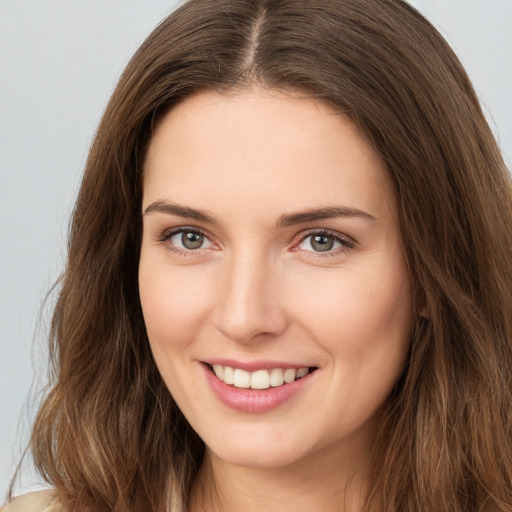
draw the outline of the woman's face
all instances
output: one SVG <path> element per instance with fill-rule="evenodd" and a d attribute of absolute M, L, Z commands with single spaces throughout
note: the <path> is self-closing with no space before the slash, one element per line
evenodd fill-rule
<path fill-rule="evenodd" d="M 144 167 L 143 235 L 139 274 L 140 296 L 150 344 L 161 375 L 185 416 L 217 460 L 258 467 L 278 467 L 324 454 L 366 450 L 373 439 L 381 408 L 404 368 L 413 318 L 413 297 L 411 283 L 404 258 L 392 184 L 383 163 L 350 122 L 324 104 L 279 93 L 255 91 L 225 95 L 207 92 L 191 97 L 172 109 L 156 127 Z"/>

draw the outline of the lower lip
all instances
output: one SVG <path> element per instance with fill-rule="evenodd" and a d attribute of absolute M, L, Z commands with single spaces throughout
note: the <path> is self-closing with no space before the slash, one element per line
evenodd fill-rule
<path fill-rule="evenodd" d="M 216 396 L 222 403 L 231 408 L 239 411 L 251 413 L 260 413 L 268 411 L 278 407 L 298 393 L 309 383 L 316 371 L 310 373 L 304 377 L 287 384 L 262 390 L 258 390 L 239 388 L 227 384 L 217 378 L 208 365 L 203 364 L 207 379 L 210 386 Z"/>

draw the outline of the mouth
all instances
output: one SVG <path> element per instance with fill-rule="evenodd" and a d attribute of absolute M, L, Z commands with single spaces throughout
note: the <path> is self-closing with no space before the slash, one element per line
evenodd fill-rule
<path fill-rule="evenodd" d="M 226 384 L 234 387 L 242 389 L 263 390 L 271 388 L 277 388 L 285 386 L 303 378 L 317 370 L 317 367 L 283 368 L 276 368 L 260 369 L 253 371 L 247 371 L 242 369 L 224 365 L 204 363 L 211 373 L 215 375 L 217 379 Z"/>

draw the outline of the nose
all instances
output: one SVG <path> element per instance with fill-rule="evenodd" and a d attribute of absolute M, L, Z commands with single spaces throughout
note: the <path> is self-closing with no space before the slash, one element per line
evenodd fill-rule
<path fill-rule="evenodd" d="M 242 254 L 233 257 L 223 270 L 223 275 L 219 283 L 219 294 L 214 319 L 217 329 L 229 338 L 239 343 L 253 343 L 256 339 L 271 338 L 279 335 L 286 329 L 287 321 L 284 304 L 280 302 L 281 290 L 281 281 L 278 270 L 267 258 L 246 254 Z"/>

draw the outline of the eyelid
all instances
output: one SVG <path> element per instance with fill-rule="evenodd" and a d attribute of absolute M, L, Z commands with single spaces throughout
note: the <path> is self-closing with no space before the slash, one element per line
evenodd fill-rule
<path fill-rule="evenodd" d="M 177 226 L 175 227 L 166 229 L 160 234 L 155 237 L 156 241 L 162 242 L 167 240 L 174 235 L 181 232 L 190 232 L 199 234 L 207 237 L 206 233 L 201 229 L 194 226 Z"/>
<path fill-rule="evenodd" d="M 301 233 L 296 237 L 296 241 L 293 243 L 292 250 L 297 251 L 301 250 L 304 252 L 310 253 L 316 257 L 330 256 L 345 252 L 356 247 L 357 243 L 353 238 L 340 232 L 324 228 L 313 228 Z M 299 245 L 302 243 L 308 238 L 314 236 L 324 236 L 333 238 L 343 246 L 336 249 L 323 252 L 317 251 L 312 251 L 299 249 Z"/>
<path fill-rule="evenodd" d="M 155 237 L 156 242 L 163 245 L 167 245 L 168 250 L 187 255 L 198 254 L 203 250 L 209 249 L 213 246 L 218 245 L 212 240 L 212 236 L 204 230 L 195 226 L 178 226 L 166 229 L 160 234 Z M 171 244 L 167 244 L 174 235 L 185 232 L 188 232 L 203 236 L 212 245 L 204 248 L 199 248 L 194 250 L 181 248 Z"/>
<path fill-rule="evenodd" d="M 291 251 L 300 251 L 308 254 L 313 257 L 325 257 L 337 255 L 348 251 L 357 246 L 356 240 L 349 236 L 334 230 L 323 228 L 312 228 L 298 234 L 292 244 Z M 218 246 L 213 236 L 203 229 L 196 226 L 176 226 L 165 230 L 154 238 L 157 243 L 164 245 L 174 236 L 179 233 L 188 232 L 197 234 L 203 236 L 208 242 L 214 246 Z M 341 247 L 323 252 L 319 251 L 299 249 L 299 245 L 304 242 L 307 238 L 315 235 L 322 236 L 331 237 L 341 244 Z M 194 250 L 188 249 L 183 249 L 174 245 L 166 247 L 168 250 L 187 255 L 198 254 L 203 250 L 211 249 L 211 246 Z"/>

